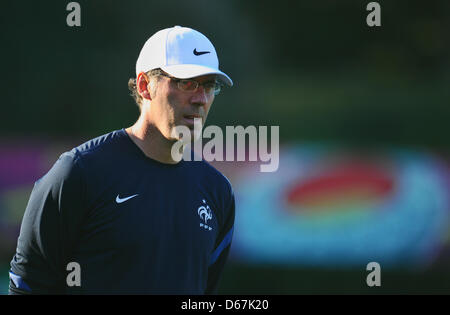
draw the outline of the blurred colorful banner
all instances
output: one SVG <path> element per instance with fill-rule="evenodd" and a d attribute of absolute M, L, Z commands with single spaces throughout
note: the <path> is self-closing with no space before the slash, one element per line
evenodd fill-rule
<path fill-rule="evenodd" d="M 385 267 L 414 266 L 428 266 L 448 253 L 450 225 L 449 169 L 447 164 L 435 154 L 398 148 L 358 150 L 346 149 L 330 145 L 304 145 L 298 144 L 285 148 L 281 153 L 279 170 L 275 173 L 262 173 L 252 166 L 251 171 L 240 170 L 241 177 L 233 182 L 237 198 L 237 210 L 235 236 L 232 252 L 234 259 L 251 263 L 264 263 L 310 267 L 361 267 L 374 260 Z"/>

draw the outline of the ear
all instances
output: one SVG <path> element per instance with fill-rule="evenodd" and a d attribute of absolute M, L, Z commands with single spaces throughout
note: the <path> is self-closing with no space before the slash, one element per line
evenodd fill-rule
<path fill-rule="evenodd" d="M 148 88 L 149 80 L 147 76 L 144 72 L 140 72 L 142 73 L 139 73 L 137 78 L 136 81 L 136 87 L 139 94 L 140 95 L 145 99 L 151 100 L 151 96 L 149 91 Z"/>

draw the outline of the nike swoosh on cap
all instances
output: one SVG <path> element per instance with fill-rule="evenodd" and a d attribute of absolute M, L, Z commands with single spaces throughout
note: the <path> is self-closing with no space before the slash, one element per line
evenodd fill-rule
<path fill-rule="evenodd" d="M 123 198 L 118 197 L 120 196 L 118 194 L 116 198 L 116 203 L 122 203 L 128 200 L 137 196 L 139 195 L 137 194 L 127 197 Z"/>
<path fill-rule="evenodd" d="M 196 50 L 196 47 L 193 51 L 194 55 L 198 56 L 201 55 L 206 54 L 211 52 L 209 51 L 200 51 L 200 52 Z"/>

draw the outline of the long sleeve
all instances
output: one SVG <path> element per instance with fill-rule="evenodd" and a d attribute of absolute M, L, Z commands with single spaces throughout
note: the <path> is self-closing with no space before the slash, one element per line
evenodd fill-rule
<path fill-rule="evenodd" d="M 76 240 L 85 209 L 85 188 L 81 163 L 73 153 L 68 152 L 61 155 L 49 172 L 36 182 L 32 191 L 25 211 L 17 244 L 16 252 L 11 262 L 9 294 L 59 294 L 65 292 L 65 269 L 71 249 Z"/>

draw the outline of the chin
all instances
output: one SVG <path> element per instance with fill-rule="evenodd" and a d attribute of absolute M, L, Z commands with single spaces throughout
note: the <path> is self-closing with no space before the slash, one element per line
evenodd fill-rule
<path fill-rule="evenodd" d="M 192 141 L 192 138 L 194 134 L 193 127 L 192 129 L 185 125 L 178 125 L 173 128 L 171 132 L 170 137 L 166 137 L 168 140 L 174 142 L 181 141 L 185 143 L 188 143 Z"/>

